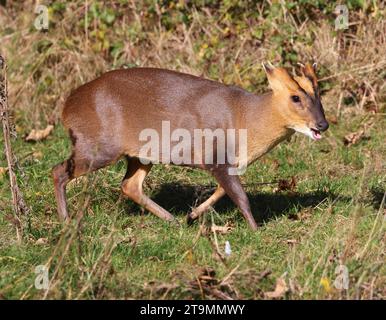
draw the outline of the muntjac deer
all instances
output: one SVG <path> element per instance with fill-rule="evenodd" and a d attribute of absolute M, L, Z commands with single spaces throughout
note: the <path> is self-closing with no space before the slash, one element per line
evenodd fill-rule
<path fill-rule="evenodd" d="M 89 172 L 108 166 L 125 156 L 128 163 L 127 171 L 121 185 L 123 194 L 157 216 L 165 220 L 174 220 L 172 215 L 144 194 L 142 184 L 154 163 L 171 163 L 199 168 L 209 171 L 218 182 L 218 187 L 212 196 L 188 214 L 188 222 L 195 220 L 212 206 L 226 193 L 238 207 L 252 229 L 256 229 L 257 225 L 252 215 L 248 198 L 237 174 L 231 174 L 229 169 L 243 162 L 248 165 L 265 154 L 282 141 L 288 138 L 295 132 L 300 132 L 315 140 L 321 139 L 321 135 L 328 127 L 321 102 L 315 70 L 315 65 L 306 64 L 301 66 L 301 75 L 293 77 L 283 68 L 274 67 L 270 64 L 263 64 L 272 92 L 257 96 L 242 89 L 190 75 L 167 70 L 152 68 L 139 68 L 111 71 L 75 90 L 66 100 L 62 115 L 64 126 L 68 129 L 72 144 L 72 153 L 68 160 L 54 167 L 52 171 L 59 216 L 63 219 L 68 219 L 66 199 L 66 186 L 69 181 Z M 212 147 L 209 151 L 201 146 L 191 150 L 188 158 L 201 161 L 173 161 L 169 154 L 170 150 L 163 147 L 156 149 L 152 156 L 143 153 L 143 131 L 149 129 L 160 133 L 165 123 L 169 125 L 168 130 L 182 128 L 184 134 L 193 136 L 198 129 L 215 131 L 242 130 L 247 133 L 246 154 L 237 156 L 237 161 L 229 161 L 229 150 L 216 148 L 219 143 L 219 135 L 212 139 Z M 174 137 L 170 143 L 174 145 L 182 142 Z M 233 147 L 239 150 L 243 147 L 236 141 Z M 225 158 L 219 156 L 219 150 L 225 152 Z M 213 161 L 205 162 L 209 155 Z M 185 143 L 184 148 L 192 145 Z"/>

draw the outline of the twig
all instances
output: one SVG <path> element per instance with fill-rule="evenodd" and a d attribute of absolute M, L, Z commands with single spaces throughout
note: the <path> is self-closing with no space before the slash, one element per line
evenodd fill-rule
<path fill-rule="evenodd" d="M 12 201 L 14 213 L 14 222 L 16 229 L 16 234 L 18 242 L 20 243 L 22 238 L 23 228 L 20 218 L 20 216 L 28 211 L 21 192 L 18 186 L 16 176 L 14 171 L 15 167 L 15 159 L 12 151 L 11 140 L 11 129 L 9 117 L 8 94 L 7 86 L 6 67 L 5 60 L 0 54 L 0 73 L 1 71 L 0 80 L 0 113 L 2 124 L 6 157 L 8 166 L 8 170 L 10 181 L 10 187 L 12 195 Z"/>

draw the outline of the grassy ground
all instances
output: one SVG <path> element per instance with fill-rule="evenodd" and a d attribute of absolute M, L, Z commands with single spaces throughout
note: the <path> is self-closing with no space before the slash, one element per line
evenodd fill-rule
<path fill-rule="evenodd" d="M 7 175 L 0 174 L 0 297 L 7 299 L 58 298 L 74 299 L 145 298 L 239 298 L 252 299 L 275 298 L 296 299 L 386 299 L 385 234 L 385 210 L 383 202 L 386 184 L 385 54 L 384 9 L 379 2 L 349 2 L 350 17 L 357 22 L 347 30 L 338 32 L 333 29 L 333 5 L 322 2 L 301 1 L 301 5 L 291 7 L 276 3 L 262 2 L 261 6 L 252 7 L 244 2 L 229 1 L 222 5 L 209 1 L 202 7 L 172 2 L 163 5 L 148 1 L 136 6 L 131 1 L 117 1 L 107 9 L 101 6 L 102 1 L 75 2 L 63 6 L 60 1 L 50 1 L 51 22 L 49 32 L 38 32 L 31 27 L 35 16 L 15 3 L 1 11 L 1 48 L 8 60 L 9 95 L 18 137 L 12 141 L 19 167 L 18 180 L 30 210 L 29 215 L 22 217 L 24 231 L 22 244 L 16 241 Z M 259 64 L 263 58 L 290 65 L 315 58 L 319 62 L 324 104 L 331 127 L 322 140 L 316 143 L 297 135 L 251 166 L 242 178 L 251 201 L 252 211 L 262 227 L 256 232 L 251 232 L 230 199 L 222 199 L 203 220 L 188 228 L 185 223 L 185 214 L 213 191 L 213 179 L 202 171 L 170 166 L 155 166 L 146 181 L 145 190 L 154 199 L 176 216 L 182 226 L 170 225 L 152 216 L 121 196 L 119 185 L 126 169 L 123 161 L 74 182 L 67 188 L 73 220 L 64 227 L 57 219 L 50 169 L 69 155 L 69 140 L 58 119 L 61 102 L 71 89 L 106 70 L 123 66 L 141 65 L 165 67 L 198 74 L 228 83 L 233 83 L 255 92 L 263 92 L 268 88 Z M 55 130 L 45 141 L 26 143 L 22 137 L 34 128 L 43 128 L 49 123 L 55 124 Z M 46 264 L 49 268 L 50 287 L 48 291 L 35 289 L 35 268 Z M 347 267 L 350 288 L 342 290 L 335 289 L 336 268 L 341 265 Z M 210 231 L 213 224 L 233 227 L 224 235 Z M 349 133 L 356 133 L 360 140 L 350 145 Z M 225 241 L 230 243 L 232 254 L 224 255 Z M 0 167 L 7 166 L 2 157 Z M 85 11 L 89 14 L 85 26 Z"/>

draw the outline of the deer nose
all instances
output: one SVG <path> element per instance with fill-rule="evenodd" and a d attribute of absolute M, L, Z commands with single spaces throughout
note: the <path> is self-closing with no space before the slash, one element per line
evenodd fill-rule
<path fill-rule="evenodd" d="M 327 121 L 325 120 L 321 121 L 317 124 L 317 129 L 323 132 L 324 131 L 326 131 L 329 127 L 329 125 Z"/>

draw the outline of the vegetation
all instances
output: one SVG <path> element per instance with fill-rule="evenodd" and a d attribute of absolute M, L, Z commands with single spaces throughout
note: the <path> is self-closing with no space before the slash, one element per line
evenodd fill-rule
<path fill-rule="evenodd" d="M 386 131 L 386 95 L 385 91 L 386 63 L 385 6 L 381 1 L 347 0 L 350 24 L 347 29 L 335 30 L 335 2 L 322 0 L 276 1 L 195 0 L 191 1 L 120 0 L 112 1 L 46 1 L 49 12 L 49 29 L 38 31 L 34 26 L 34 1 L 8 1 L 5 7 L 0 6 L 0 24 L 1 54 L 6 56 L 8 67 L 9 101 L 17 135 L 12 142 L 17 159 L 18 181 L 30 211 L 22 217 L 23 238 L 20 244 L 16 239 L 5 156 L 0 159 L 0 297 L 7 299 L 209 298 L 214 299 L 238 298 L 247 299 L 386 299 L 385 241 Z M 59 120 L 61 104 L 71 90 L 108 70 L 138 66 L 152 66 L 173 69 L 236 85 L 258 94 L 269 89 L 260 63 L 267 60 L 285 66 L 295 73 L 297 62 L 317 61 L 323 102 L 331 127 L 319 143 L 297 135 L 251 166 L 242 178 L 251 201 L 252 211 L 262 227 L 256 232 L 251 232 L 239 212 L 228 199 L 221 200 L 204 219 L 190 227 L 185 224 L 186 214 L 213 190 L 214 180 L 206 173 L 196 170 L 171 166 L 155 166 L 146 181 L 146 192 L 176 216 L 181 226 L 164 223 L 121 196 L 119 185 L 126 169 L 123 161 L 73 182 L 68 188 L 69 204 L 73 217 L 72 222 L 64 226 L 58 221 L 50 169 L 69 155 L 69 140 Z M 49 266 L 50 290 L 39 290 L 34 285 L 37 265 Z M 50 123 L 55 128 L 46 139 L 33 143 L 24 140 L 32 129 L 45 129 Z M 338 266 L 348 267 L 349 289 L 337 289 L 334 283 Z M 215 225 L 232 227 L 224 234 L 211 228 Z M 230 243 L 231 255 L 224 255 L 225 241 Z"/>

